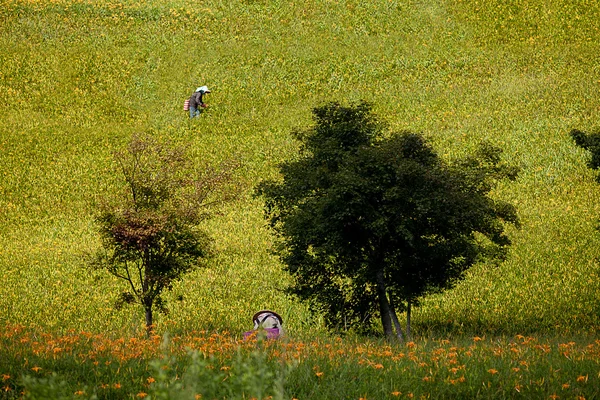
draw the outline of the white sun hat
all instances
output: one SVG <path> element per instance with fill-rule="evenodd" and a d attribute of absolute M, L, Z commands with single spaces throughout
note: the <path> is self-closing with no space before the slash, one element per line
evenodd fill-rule
<path fill-rule="evenodd" d="M 207 86 L 202 86 L 198 88 L 197 87 L 196 92 L 209 93 L 210 93 L 210 91 Z"/>

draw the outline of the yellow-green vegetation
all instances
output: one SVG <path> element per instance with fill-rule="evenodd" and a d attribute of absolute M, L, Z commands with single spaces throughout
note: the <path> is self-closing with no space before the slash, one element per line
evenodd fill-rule
<path fill-rule="evenodd" d="M 523 227 L 509 232 L 514 243 L 507 261 L 497 266 L 477 265 L 455 290 L 427 299 L 413 314 L 414 331 L 417 337 L 467 335 L 595 335 L 600 327 L 599 239 L 595 229 L 600 212 L 599 187 L 585 163 L 587 154 L 568 137 L 569 130 L 597 128 L 600 109 L 598 59 L 600 52 L 600 4 L 590 0 L 469 1 L 463 0 L 384 1 L 182 0 L 0 0 L 0 311 L 0 327 L 18 323 L 45 332 L 87 331 L 122 338 L 140 331 L 143 320 L 140 308 L 115 312 L 113 305 L 122 283 L 85 268 L 84 256 L 98 248 L 99 240 L 93 218 L 99 196 L 114 194 L 121 184 L 112 153 L 125 145 L 133 132 L 144 132 L 166 141 L 185 145 L 199 162 L 214 163 L 236 157 L 244 164 L 237 177 L 247 188 L 242 198 L 209 224 L 218 253 L 207 268 L 186 276 L 168 297 L 171 314 L 157 317 L 157 330 L 178 333 L 202 329 L 229 329 L 236 333 L 250 328 L 251 314 L 268 307 L 282 313 L 290 331 L 306 335 L 318 328 L 304 306 L 281 292 L 288 282 L 277 258 L 270 253 L 273 240 L 264 222 L 261 202 L 251 194 L 260 179 L 276 177 L 276 164 L 295 155 L 297 147 L 289 132 L 311 124 L 311 108 L 332 100 L 348 103 L 361 99 L 373 102 L 375 113 L 394 131 L 408 130 L 425 134 L 444 158 L 451 159 L 471 151 L 483 138 L 505 149 L 505 157 L 522 168 L 518 181 L 502 185 L 493 194 L 516 205 Z M 182 108 L 184 100 L 201 84 L 213 90 L 206 98 L 209 107 L 200 118 L 190 121 Z"/>

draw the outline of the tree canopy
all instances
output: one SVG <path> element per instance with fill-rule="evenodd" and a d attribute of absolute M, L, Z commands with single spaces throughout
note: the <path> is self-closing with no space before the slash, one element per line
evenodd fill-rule
<path fill-rule="evenodd" d="M 596 170 L 600 169 L 600 131 L 590 132 L 592 133 L 586 133 L 577 129 L 573 129 L 570 134 L 576 145 L 588 151 L 591 156 L 587 163 L 589 168 Z M 600 175 L 597 175 L 596 179 L 600 184 Z"/>
<path fill-rule="evenodd" d="M 408 309 L 425 295 L 452 287 L 475 262 L 487 258 L 503 259 L 510 242 L 504 230 L 506 222 L 518 225 L 516 210 L 512 205 L 488 196 L 499 178 L 516 178 L 517 169 L 501 162 L 501 150 L 484 143 L 476 153 L 451 164 L 444 162 L 421 135 L 407 132 L 387 136 L 367 102 L 350 106 L 331 103 L 314 109 L 314 127 L 293 133 L 301 144 L 299 157 L 280 165 L 281 180 L 261 182 L 257 192 L 264 197 L 267 219 L 279 238 L 278 252 L 293 281 L 290 292 L 309 302 L 314 311 L 324 312 L 328 326 L 368 328 L 373 317 L 379 315 L 386 336 L 393 336 L 393 322 L 398 336 L 402 335 L 395 309 Z"/>

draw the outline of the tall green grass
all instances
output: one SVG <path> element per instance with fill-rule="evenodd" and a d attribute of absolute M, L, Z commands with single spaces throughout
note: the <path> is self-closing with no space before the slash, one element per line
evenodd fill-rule
<path fill-rule="evenodd" d="M 369 100 L 391 131 L 409 130 L 424 133 L 448 160 L 468 152 L 483 139 L 505 148 L 505 157 L 523 167 L 519 181 L 500 187 L 494 195 L 515 203 L 524 226 L 510 233 L 514 244 L 507 261 L 498 266 L 477 265 L 456 289 L 425 300 L 413 317 L 417 335 L 508 334 L 524 333 L 565 334 L 595 333 L 600 326 L 597 265 L 600 245 L 595 229 L 600 212 L 599 189 L 585 163 L 587 155 L 572 144 L 567 134 L 571 128 L 591 129 L 597 126 L 600 105 L 597 63 L 600 9 L 594 1 L 400 1 L 207 1 L 197 2 L 174 1 L 0 0 L 0 282 L 0 324 L 17 323 L 58 331 L 73 329 L 124 335 L 140 330 L 142 310 L 115 311 L 112 304 L 121 284 L 108 276 L 88 273 L 82 257 L 99 245 L 92 217 L 98 196 L 109 195 L 121 185 L 111 156 L 134 132 L 145 131 L 172 143 L 185 145 L 200 162 L 216 162 L 236 156 L 244 162 L 238 178 L 247 185 L 245 196 L 208 224 L 219 253 L 207 269 L 188 275 L 170 295 L 171 314 L 157 319 L 159 330 L 184 331 L 205 328 L 243 330 L 249 328 L 251 315 L 260 308 L 279 310 L 291 330 L 305 333 L 319 326 L 303 306 L 281 292 L 288 282 L 271 250 L 273 240 L 263 221 L 261 202 L 252 197 L 252 187 L 263 178 L 275 178 L 277 163 L 294 155 L 297 148 L 289 132 L 311 123 L 311 108 L 327 101 Z M 192 122 L 182 110 L 183 100 L 202 83 L 210 87 L 209 110 Z"/>

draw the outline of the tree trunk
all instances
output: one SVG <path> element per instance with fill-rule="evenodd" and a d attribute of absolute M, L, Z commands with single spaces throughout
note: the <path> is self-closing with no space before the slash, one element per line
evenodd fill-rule
<path fill-rule="evenodd" d="M 376 276 L 377 280 L 377 288 L 381 319 L 382 324 L 385 336 L 389 339 L 392 339 L 394 336 L 391 318 L 390 315 L 390 308 L 387 296 L 387 292 L 386 288 L 384 275 L 382 270 L 378 271 Z"/>
<path fill-rule="evenodd" d="M 408 298 L 407 303 L 407 320 L 406 333 L 407 339 L 409 339 L 410 341 L 411 335 L 411 330 L 410 326 L 411 322 L 411 300 L 412 299 Z"/>
<path fill-rule="evenodd" d="M 145 310 L 145 316 L 147 336 L 150 337 L 152 333 L 153 327 L 153 314 L 152 310 L 153 304 L 153 299 L 149 293 L 151 289 L 152 285 L 151 281 L 150 256 L 150 252 L 148 248 L 146 248 L 143 253 L 143 266 L 144 275 L 139 277 L 142 282 L 142 289 L 141 293 L 143 297 L 143 303 Z"/>
<path fill-rule="evenodd" d="M 396 335 L 399 341 L 403 343 L 403 338 L 402 329 L 400 325 L 392 298 L 390 297 L 389 301 L 390 311 L 390 315 L 393 323 L 396 330 Z"/>
<path fill-rule="evenodd" d="M 146 306 L 145 307 L 145 312 L 146 328 L 147 336 L 150 337 L 152 333 L 153 329 L 153 318 L 152 305 Z"/>

